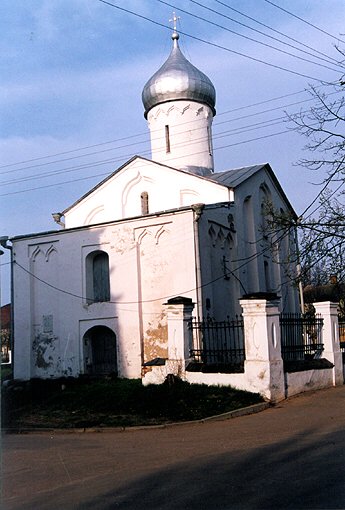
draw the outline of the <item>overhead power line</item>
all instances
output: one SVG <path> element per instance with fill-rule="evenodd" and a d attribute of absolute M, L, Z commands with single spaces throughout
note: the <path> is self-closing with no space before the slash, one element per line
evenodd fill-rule
<path fill-rule="evenodd" d="M 264 104 L 282 99 L 296 95 L 298 95 L 313 90 L 309 87 L 299 91 L 286 94 L 258 102 L 243 106 L 239 107 L 219 113 L 217 111 L 217 117 L 219 117 L 226 114 L 235 112 L 241 110 L 258 106 Z M 320 88 L 326 86 L 324 85 L 319 85 L 319 86 L 315 88 Z M 283 106 L 283 108 L 285 107 L 287 106 Z"/>
<path fill-rule="evenodd" d="M 320 197 L 322 194 L 327 188 L 339 171 L 341 167 L 343 164 L 342 160 L 336 167 L 334 171 L 330 174 L 324 182 L 324 185 L 313 200 L 305 209 L 300 216 L 304 216 L 307 211 L 311 208 Z M 321 203 L 314 211 L 307 216 L 307 218 L 311 216 L 311 214 L 313 214 L 321 207 Z M 341 183 L 338 187 L 335 192 L 332 193 L 332 195 L 342 187 L 344 183 L 342 181 Z"/>
<path fill-rule="evenodd" d="M 324 80 L 280 66 L 276 64 L 273 64 L 258 58 L 236 51 L 224 46 L 207 40 L 200 37 L 195 36 L 182 31 L 178 32 L 183 35 L 192 39 L 228 52 L 248 59 L 282 71 L 319 82 L 324 84 L 331 83 L 326 80 Z M 166 29 L 171 31 L 171 27 L 156 21 L 148 17 L 135 12 L 104 0 L 98 0 L 101 2 L 109 6 L 122 11 Z"/>
<path fill-rule="evenodd" d="M 30 163 L 42 160 L 65 155 L 89 149 L 123 141 L 148 135 L 147 131 L 140 133 L 98 143 L 84 146 L 60 152 L 29 159 L 27 160 L 23 160 L 6 164 L 0 166 L 0 169 L 6 168 L 10 168 L 14 166 Z M 258 106 L 296 95 L 308 92 L 309 88 L 307 88 L 302 90 L 286 94 L 254 103 L 247 105 L 245 105 L 222 112 L 217 112 L 217 118 L 227 114 Z M 21 169 L 11 170 L 0 172 L 0 175 L 13 172 Z M 284 105 L 280 108 L 285 108 L 290 105 Z M 186 124 L 190 124 L 190 121 L 185 123 Z M 324 85 L 320 85 L 319 87 L 324 87 Z M 60 162 L 60 160 L 56 160 L 55 162 Z M 309 101 L 310 99 L 304 100 Z M 80 155 L 81 157 L 85 155 Z"/>
<path fill-rule="evenodd" d="M 220 276 L 200 285 L 187 290 L 178 291 L 179 296 L 190 293 L 206 287 L 224 278 L 224 276 L 234 276 L 237 281 L 243 286 L 239 277 L 235 273 L 244 267 L 249 263 L 255 260 L 271 249 L 270 245 L 268 243 L 264 248 L 246 258 L 233 261 L 231 262 L 237 262 L 241 261 L 244 262 L 232 270 L 229 270 Z M 92 302 L 93 299 L 58 287 L 39 277 L 24 267 L 18 262 L 14 260 L 12 264 L 17 266 L 27 274 L 52 289 L 75 298 Z M 132 304 L 135 305 L 160 301 L 164 301 L 168 299 L 176 296 L 176 292 L 174 294 L 162 296 L 146 300 L 120 301 L 107 301 L 107 303 L 112 304 L 119 305 L 123 304 L 128 305 Z M 279 243 L 287 234 L 290 229 L 285 227 L 276 232 L 283 231 L 275 241 Z M 258 239 L 255 244 L 258 245 L 261 243 L 262 239 Z"/>
<path fill-rule="evenodd" d="M 122 162 L 131 158 L 133 154 L 122 154 L 120 157 L 101 160 L 81 164 L 76 166 L 72 166 L 32 175 L 0 182 L 0 185 L 11 185 L 38 179 L 54 177 L 66 173 L 76 172 L 80 170 L 84 170 L 111 163 Z M 284 116 L 268 119 L 259 122 L 253 123 L 244 126 L 240 126 L 229 130 L 215 132 L 213 139 L 218 140 L 221 138 L 243 134 L 261 128 L 267 128 L 287 122 Z M 265 113 L 278 109 L 282 109 L 283 107 L 269 109 L 255 114 L 241 117 L 218 123 L 217 125 L 223 125 L 227 123 Z M 189 148 L 193 145 L 205 139 L 205 134 L 196 139 L 192 142 L 184 141 L 178 144 L 179 148 L 185 146 Z M 257 138 L 247 140 L 243 140 L 234 144 L 224 146 L 226 147 L 240 145 L 257 139 Z M 151 151 L 136 151 L 136 155 L 149 156 Z M 267 137 L 275 136 L 278 134 L 282 134 L 290 131 L 289 129 L 276 133 L 272 133 L 264 136 Z M 200 153 L 192 152 L 188 154 L 192 156 Z M 165 144 L 160 150 L 165 153 Z M 216 151 L 224 147 L 216 147 L 215 150 Z M 96 175 L 103 177 L 104 173 Z M 119 147 L 112 149 L 115 150 L 121 148 Z M 306 101 L 296 102 L 298 104 Z M 99 151 L 99 153 L 107 152 L 105 151 Z M 12 193 L 17 195 L 18 191 Z M 22 190 L 18 192 L 23 192 L 26 190 Z M 180 157 L 185 157 L 185 153 L 184 155 Z M 33 190 L 38 188 L 34 188 L 30 190 Z M 296 103 L 290 103 L 295 105 Z M 66 181 L 69 183 L 72 181 Z"/>
<path fill-rule="evenodd" d="M 0 181 L 0 185 L 2 186 L 20 183 L 63 174 L 88 168 L 92 168 L 108 162 L 124 161 L 122 160 L 129 157 L 132 155 L 123 155 L 116 159 L 96 161 L 79 165 L 51 171 L 31 175 L 8 180 L 6 181 Z M 213 140 L 217 140 L 224 137 L 233 136 L 256 130 L 260 127 L 265 128 L 270 127 L 287 122 L 285 116 L 281 116 L 275 118 L 266 120 L 227 130 L 218 132 L 213 135 Z M 187 140 L 175 145 L 175 148 L 185 146 L 189 148 L 192 145 L 208 138 L 204 135 L 191 142 Z M 161 153 L 165 153 L 166 149 L 165 144 L 161 149 Z M 141 152 L 141 155 L 147 154 L 151 151 Z M 119 149 L 119 147 L 113 149 Z"/>
<path fill-rule="evenodd" d="M 295 14 L 276 4 L 270 0 L 264 0 L 264 1 L 278 9 L 286 13 L 295 18 L 308 25 L 322 33 L 336 40 L 345 44 L 345 41 L 341 40 L 340 38 L 333 35 L 317 26 L 302 18 Z"/>
<path fill-rule="evenodd" d="M 32 188 L 24 190 L 19 190 L 0 194 L 1 197 L 6 196 L 24 193 L 30 191 L 34 191 L 51 187 L 56 187 L 61 185 L 70 184 L 72 183 L 104 176 L 109 176 L 109 171 L 101 174 L 95 174 L 92 176 L 85 177 L 71 180 Z M 232 147 L 265 139 L 283 134 L 290 132 L 288 128 L 287 130 L 283 130 L 275 133 L 254 138 L 238 142 L 217 147 L 214 148 L 214 151 L 221 150 Z M 191 155 L 199 154 L 195 153 Z M 185 157 L 184 155 L 180 157 Z"/>
<path fill-rule="evenodd" d="M 235 8 L 230 6 L 219 0 L 215 0 L 216 2 L 230 10 L 231 10 L 270 30 L 306 48 L 307 48 L 320 55 L 323 55 L 323 57 L 317 57 L 322 60 L 340 65 L 344 65 L 332 57 L 320 51 L 315 48 L 308 45 L 286 34 L 267 25 Z M 279 41 L 283 44 L 285 44 L 301 51 L 304 51 L 294 46 L 275 38 L 272 39 Z M 316 56 L 314 53 L 306 52 L 304 53 L 311 55 Z"/>
<path fill-rule="evenodd" d="M 21 182 L 54 176 L 95 167 L 107 164 L 126 161 L 134 155 L 130 153 L 119 156 L 102 160 L 94 161 L 73 166 L 33 175 L 0 182 L 0 184 L 5 185 L 15 184 Z M 244 133 L 256 129 L 261 126 L 264 127 L 270 127 L 279 123 L 283 123 L 283 117 L 269 119 L 244 126 L 240 126 L 230 130 L 215 132 L 213 138 L 216 139 L 222 138 L 225 136 L 231 136 Z M 90 155 L 98 154 L 134 145 L 133 143 L 126 145 L 103 150 L 63 159 L 22 168 L 12 170 L 12 172 L 49 165 L 71 160 Z M 217 123 L 214 127 L 236 121 L 264 114 L 272 111 L 281 110 L 286 107 L 303 103 L 312 100 L 312 98 L 308 99 L 254 113 L 250 115 L 242 116 Z M 201 136 L 193 142 L 183 142 L 179 145 L 185 145 L 189 147 L 194 143 L 197 143 L 205 137 Z M 149 156 L 151 152 L 150 149 L 144 151 L 136 151 L 136 155 Z M 247 142 L 245 139 L 237 143 L 242 144 Z M 327 96 L 335 95 L 335 91 Z M 197 153 L 193 152 L 188 155 L 194 155 Z M 165 151 L 165 146 L 160 150 Z M 274 136 L 274 133 L 266 136 Z M 285 130 L 284 133 L 289 131 Z M 279 120 L 282 122 L 277 122 Z M 194 129 L 198 130 L 199 128 Z"/>
<path fill-rule="evenodd" d="M 94 155 L 129 147 L 148 142 L 149 138 L 145 141 L 115 147 L 92 152 L 70 157 L 22 167 L 1 172 L 0 175 L 17 172 L 50 165 Z M 237 121 L 243 120 L 257 116 L 263 115 L 270 112 L 282 110 L 289 107 L 294 106 L 308 102 L 313 101 L 313 97 L 299 101 L 293 102 L 246 115 L 229 119 L 224 121 L 214 123 L 214 127 Z M 93 162 L 80 164 L 75 167 L 68 167 L 63 169 L 62 172 L 58 171 L 58 173 L 68 172 L 74 169 L 83 169 L 98 166 L 101 164 L 112 163 L 129 159 L 134 153 L 122 154 L 121 156 Z M 223 112 L 219 116 L 262 104 L 293 95 L 299 94 L 301 91 L 297 93 L 289 94 L 272 99 L 252 104 L 245 107 L 241 107 Z M 18 182 L 43 175 L 49 175 L 49 173 L 43 174 L 36 174 L 32 177 L 25 178 L 19 178 L 15 180 L 0 182 L 0 184 L 4 184 L 8 182 Z M 145 151 L 139 150 L 135 150 L 135 154 L 150 155 L 150 150 Z M 243 130 L 244 128 L 262 124 L 258 123 L 236 128 L 237 131 Z M 101 146 L 112 142 L 103 142 L 103 143 L 91 145 L 90 147 Z M 331 92 L 327 97 L 339 93 L 337 92 Z M 36 158 L 43 160 L 50 156 L 44 156 L 41 158 Z M 189 121 L 183 124 L 189 124 L 196 121 Z M 223 133 L 219 132 L 214 135 L 216 136 Z M 57 173 L 56 171 L 52 171 L 51 174 Z M 61 154 L 67 152 L 75 152 L 73 151 L 66 151 Z M 261 121 L 265 123 L 270 121 Z M 79 148 L 74 151 L 79 151 Z M 129 139 L 133 138 L 131 135 Z M 124 138 L 118 140 L 124 140 Z"/>
<path fill-rule="evenodd" d="M 184 13 L 195 18 L 222 29 L 237 36 L 245 39 L 255 43 L 269 48 L 279 52 L 293 57 L 306 62 L 311 63 L 338 73 L 342 75 L 343 71 L 338 70 L 303 57 L 296 55 L 284 50 L 245 35 L 237 32 L 212 21 L 190 12 L 183 9 L 179 7 L 164 0 L 156 0 L 158 2 L 171 7 L 175 9 L 179 9 L 179 11 Z M 215 10 L 197 2 L 194 0 L 189 0 L 207 10 L 235 22 L 235 20 Z M 266 35 L 261 32 L 254 29 L 254 31 L 264 35 Z M 237 22 L 246 27 L 251 28 L 239 22 Z"/>
<path fill-rule="evenodd" d="M 112 143 L 118 142 L 122 141 L 127 140 L 141 136 L 147 135 L 147 132 L 137 133 L 139 134 L 130 135 L 125 137 L 119 138 L 112 140 L 76 148 L 60 152 L 51 154 L 29 159 L 6 164 L 0 166 L 0 169 L 12 167 L 20 164 L 24 164 L 38 161 L 58 156 L 66 155 L 71 153 L 93 148 L 98 147 Z M 8 173 L 14 170 L 10 170 L 7 172 L 0 172 L 2 174 Z"/>
<path fill-rule="evenodd" d="M 265 113 L 279 110 L 307 102 L 313 101 L 316 100 L 312 97 L 307 99 L 299 101 L 286 104 L 282 106 L 276 107 L 261 111 L 262 112 L 257 112 L 247 115 L 235 119 L 231 119 L 231 121 L 237 120 L 241 119 L 242 120 L 246 118 L 255 116 L 260 115 Z M 338 93 L 337 91 L 329 94 L 326 97 L 337 94 Z M 217 125 L 230 121 L 222 121 L 215 124 Z"/>
<path fill-rule="evenodd" d="M 14 260 L 13 264 L 17 266 L 26 273 L 33 278 L 54 290 L 81 300 L 93 302 L 94 300 L 85 296 L 80 295 L 66 290 L 58 287 L 39 277 L 30 271 L 25 268 L 18 262 Z M 127 305 L 132 304 L 136 305 L 138 304 L 151 303 L 159 301 L 164 301 L 168 299 L 176 296 L 176 293 L 170 295 L 160 296 L 156 298 L 147 300 L 120 301 L 107 301 L 107 303 L 112 304 L 125 304 Z M 182 291 L 178 294 L 187 294 L 208 286 L 217 281 L 224 278 L 224 274 L 213 280 L 203 284 L 197 287 Z"/>

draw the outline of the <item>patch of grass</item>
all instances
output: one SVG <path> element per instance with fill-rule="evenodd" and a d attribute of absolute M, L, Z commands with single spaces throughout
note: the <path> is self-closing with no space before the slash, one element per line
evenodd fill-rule
<path fill-rule="evenodd" d="M 3 381 L 11 378 L 12 376 L 12 367 L 9 363 L 9 365 L 1 365 L 1 373 L 0 371 L 1 377 L 1 381 Z"/>
<path fill-rule="evenodd" d="M 44 427 L 79 428 L 97 426 L 123 426 L 148 425 L 200 419 L 257 403 L 263 401 L 260 395 L 225 387 L 190 384 L 175 378 L 173 382 L 156 385 L 143 386 L 140 380 L 117 379 L 113 380 L 98 380 L 66 379 L 45 381 L 33 380 L 28 383 L 14 384 L 2 389 L 2 419 L 4 427 L 19 428 Z"/>

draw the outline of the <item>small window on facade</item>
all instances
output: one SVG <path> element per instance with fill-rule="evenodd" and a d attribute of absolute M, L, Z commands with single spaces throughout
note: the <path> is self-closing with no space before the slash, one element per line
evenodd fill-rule
<path fill-rule="evenodd" d="M 166 153 L 170 153 L 170 138 L 169 125 L 165 125 L 165 135 L 166 149 Z"/>
<path fill-rule="evenodd" d="M 110 290 L 109 267 L 109 258 L 107 253 L 103 252 L 100 252 L 92 257 L 92 293 L 90 301 L 96 303 L 100 303 L 106 301 L 110 301 Z"/>
<path fill-rule="evenodd" d="M 145 191 L 141 193 L 141 213 L 142 215 L 149 214 L 149 197 L 147 192 Z"/>
<path fill-rule="evenodd" d="M 213 152 L 212 135 L 210 126 L 207 126 L 207 130 L 208 144 L 209 155 L 212 156 Z"/>

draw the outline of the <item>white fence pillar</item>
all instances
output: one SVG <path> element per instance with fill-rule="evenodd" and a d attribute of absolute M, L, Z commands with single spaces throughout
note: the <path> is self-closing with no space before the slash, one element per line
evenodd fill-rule
<path fill-rule="evenodd" d="M 194 304 L 190 298 L 183 297 L 179 296 L 168 300 L 165 304 L 167 312 L 168 340 L 168 359 L 161 365 L 145 365 L 149 368 L 142 378 L 143 385 L 152 384 L 159 384 L 163 383 L 167 376 L 171 374 L 182 377 L 184 377 L 185 369 L 190 357 L 190 351 L 192 344 L 192 331 L 189 327 L 189 322 L 192 317 L 192 312 L 194 308 Z"/>
<path fill-rule="evenodd" d="M 192 331 L 189 327 L 189 322 L 191 319 L 194 306 L 192 299 L 180 296 L 168 300 L 165 304 L 167 308 L 168 341 L 168 356 L 169 360 L 183 361 L 183 370 L 185 367 L 185 361 L 190 358 L 190 350 L 192 346 Z"/>
<path fill-rule="evenodd" d="M 245 367 L 245 372 L 247 380 L 249 381 L 253 391 L 257 391 L 266 398 L 274 403 L 285 399 L 285 388 L 283 364 L 281 353 L 281 340 L 279 318 L 278 300 L 269 301 L 265 299 L 241 299 L 240 304 L 243 310 L 245 349 L 246 354 Z"/>
<path fill-rule="evenodd" d="M 316 313 L 321 315 L 324 321 L 322 341 L 324 345 L 324 349 L 322 356 L 328 360 L 334 365 L 333 372 L 333 385 L 339 385 L 344 383 L 342 356 L 340 349 L 338 315 L 338 304 L 327 301 L 328 302 L 321 302 L 313 303 Z"/>

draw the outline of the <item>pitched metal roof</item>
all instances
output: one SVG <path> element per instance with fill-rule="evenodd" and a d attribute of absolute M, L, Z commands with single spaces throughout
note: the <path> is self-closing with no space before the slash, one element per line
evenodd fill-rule
<path fill-rule="evenodd" d="M 267 164 L 260 164 L 262 165 L 257 165 L 239 168 L 212 174 L 205 177 L 210 180 L 211 180 L 228 187 L 234 188 L 249 178 L 263 168 L 267 166 Z"/>
<path fill-rule="evenodd" d="M 250 178 L 255 174 L 261 170 L 267 171 L 275 185 L 278 191 L 283 198 L 294 217 L 297 217 L 296 213 L 285 193 L 276 176 L 269 164 L 265 163 L 266 164 L 262 164 L 239 168 L 226 171 L 224 172 L 216 173 L 203 177 L 219 184 L 233 189 L 237 187 Z"/>

